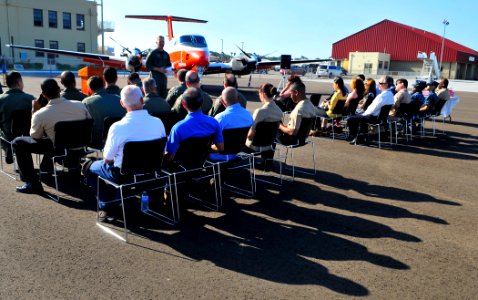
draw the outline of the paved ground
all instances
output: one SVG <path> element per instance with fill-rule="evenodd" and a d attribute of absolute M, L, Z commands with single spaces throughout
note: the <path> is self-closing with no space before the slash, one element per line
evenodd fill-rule
<path fill-rule="evenodd" d="M 95 223 L 95 202 L 84 188 L 71 185 L 70 192 L 74 195 L 57 203 L 42 197 L 16 194 L 13 187 L 19 183 L 0 175 L 1 210 L 0 216 L 0 299 L 63 299 L 67 298 L 98 299 L 123 298 L 148 299 L 336 299 L 349 297 L 366 297 L 377 299 L 477 299 L 478 293 L 477 179 L 478 141 L 477 137 L 478 93 L 458 92 L 461 101 L 453 112 L 453 122 L 445 124 L 446 135 L 414 140 L 411 144 L 380 150 L 375 147 L 352 146 L 341 140 L 315 139 L 318 156 L 318 172 L 316 176 L 300 176 L 296 182 L 287 182 L 279 188 L 259 183 L 258 192 L 254 199 L 226 196 L 224 208 L 218 214 L 190 206 L 182 224 L 174 228 L 145 219 L 135 219 L 130 244 L 124 243 L 104 232 Z M 241 89 L 253 98 L 259 84 L 267 80 L 278 85 L 278 77 L 254 77 L 251 89 Z M 311 81 L 306 84 L 309 92 L 326 92 L 330 90 L 331 82 Z M 304 170 L 312 167 L 310 149 L 300 149 L 299 164 Z M 221 89 L 212 87 L 222 79 L 218 76 L 205 78 L 206 88 L 214 94 Z M 27 91 L 38 94 L 39 78 L 26 78 Z M 247 77 L 240 79 L 241 86 L 247 85 Z M 258 102 L 251 102 L 250 110 L 258 106 Z"/>

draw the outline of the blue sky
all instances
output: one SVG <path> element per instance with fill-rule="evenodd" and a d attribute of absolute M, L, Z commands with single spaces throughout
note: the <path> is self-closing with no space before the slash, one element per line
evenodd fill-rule
<path fill-rule="evenodd" d="M 207 20 L 207 24 L 184 23 L 174 22 L 173 27 L 175 35 L 197 33 L 205 36 L 211 50 L 220 52 L 222 39 L 224 53 L 238 52 L 234 45 L 243 45 L 245 51 L 263 54 L 274 52 L 274 55 L 290 54 L 294 57 L 325 58 L 330 56 L 333 43 L 383 20 L 387 19 L 435 33 L 441 36 L 444 30 L 443 19 L 449 20 L 449 24 L 446 28 L 446 37 L 456 42 L 478 51 L 478 18 L 476 14 L 478 7 L 476 0 L 418 1 L 401 0 L 397 1 L 338 1 L 320 0 L 296 1 L 268 0 L 217 1 L 207 0 L 200 1 L 186 0 L 143 0 L 139 1 L 123 0 L 104 0 L 104 21 L 114 21 L 116 31 L 110 35 L 125 46 L 142 49 L 154 47 L 155 36 L 161 34 L 167 36 L 167 27 L 164 21 L 125 19 L 124 15 L 133 14 L 172 15 Z M 114 46 L 113 42 L 107 36 L 104 44 Z"/>

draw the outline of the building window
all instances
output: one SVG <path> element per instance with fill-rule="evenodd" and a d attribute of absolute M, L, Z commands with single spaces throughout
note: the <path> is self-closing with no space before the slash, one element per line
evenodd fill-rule
<path fill-rule="evenodd" d="M 46 62 L 50 65 L 54 65 L 56 63 L 56 59 L 58 56 L 57 54 L 53 54 L 49 53 L 47 54 L 48 62 Z M 49 48 L 52 49 L 59 49 L 59 45 L 58 41 L 49 40 Z"/>
<path fill-rule="evenodd" d="M 71 29 L 71 13 L 63 12 L 63 29 Z"/>
<path fill-rule="evenodd" d="M 50 28 L 57 28 L 58 19 L 57 16 L 57 12 L 55 11 L 48 11 L 48 15 L 49 25 Z"/>
<path fill-rule="evenodd" d="M 383 63 L 384 62 L 380 61 L 378 63 L 378 68 L 381 69 L 383 68 Z"/>
<path fill-rule="evenodd" d="M 77 14 L 76 17 L 76 22 L 77 30 L 85 30 L 85 16 L 82 14 Z"/>
<path fill-rule="evenodd" d="M 86 50 L 85 43 L 78 42 L 77 45 L 77 51 L 80 52 L 85 52 Z"/>
<path fill-rule="evenodd" d="M 390 62 L 386 61 L 384 63 L 384 69 L 388 69 L 389 65 L 389 63 Z"/>
<path fill-rule="evenodd" d="M 368 74 L 371 73 L 373 65 L 374 64 L 369 63 L 365 63 L 364 66 L 364 73 Z"/>
<path fill-rule="evenodd" d="M 43 10 L 39 9 L 33 9 L 33 14 L 34 26 L 43 27 Z"/>
<path fill-rule="evenodd" d="M 41 40 L 35 39 L 35 47 L 45 48 L 44 47 L 44 40 Z M 35 52 L 35 57 L 43 57 L 45 56 L 44 52 Z"/>

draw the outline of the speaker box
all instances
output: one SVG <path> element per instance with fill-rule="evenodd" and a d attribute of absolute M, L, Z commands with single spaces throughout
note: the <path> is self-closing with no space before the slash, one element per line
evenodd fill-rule
<path fill-rule="evenodd" d="M 281 55 L 280 68 L 283 69 L 290 69 L 291 67 L 291 55 Z"/>

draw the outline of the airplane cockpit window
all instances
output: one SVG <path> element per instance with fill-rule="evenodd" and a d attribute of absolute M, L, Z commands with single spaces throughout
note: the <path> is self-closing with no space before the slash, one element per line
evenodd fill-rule
<path fill-rule="evenodd" d="M 199 35 L 182 35 L 179 40 L 180 44 L 183 44 L 188 46 L 197 47 L 207 47 L 207 45 L 206 41 L 204 37 Z"/>

